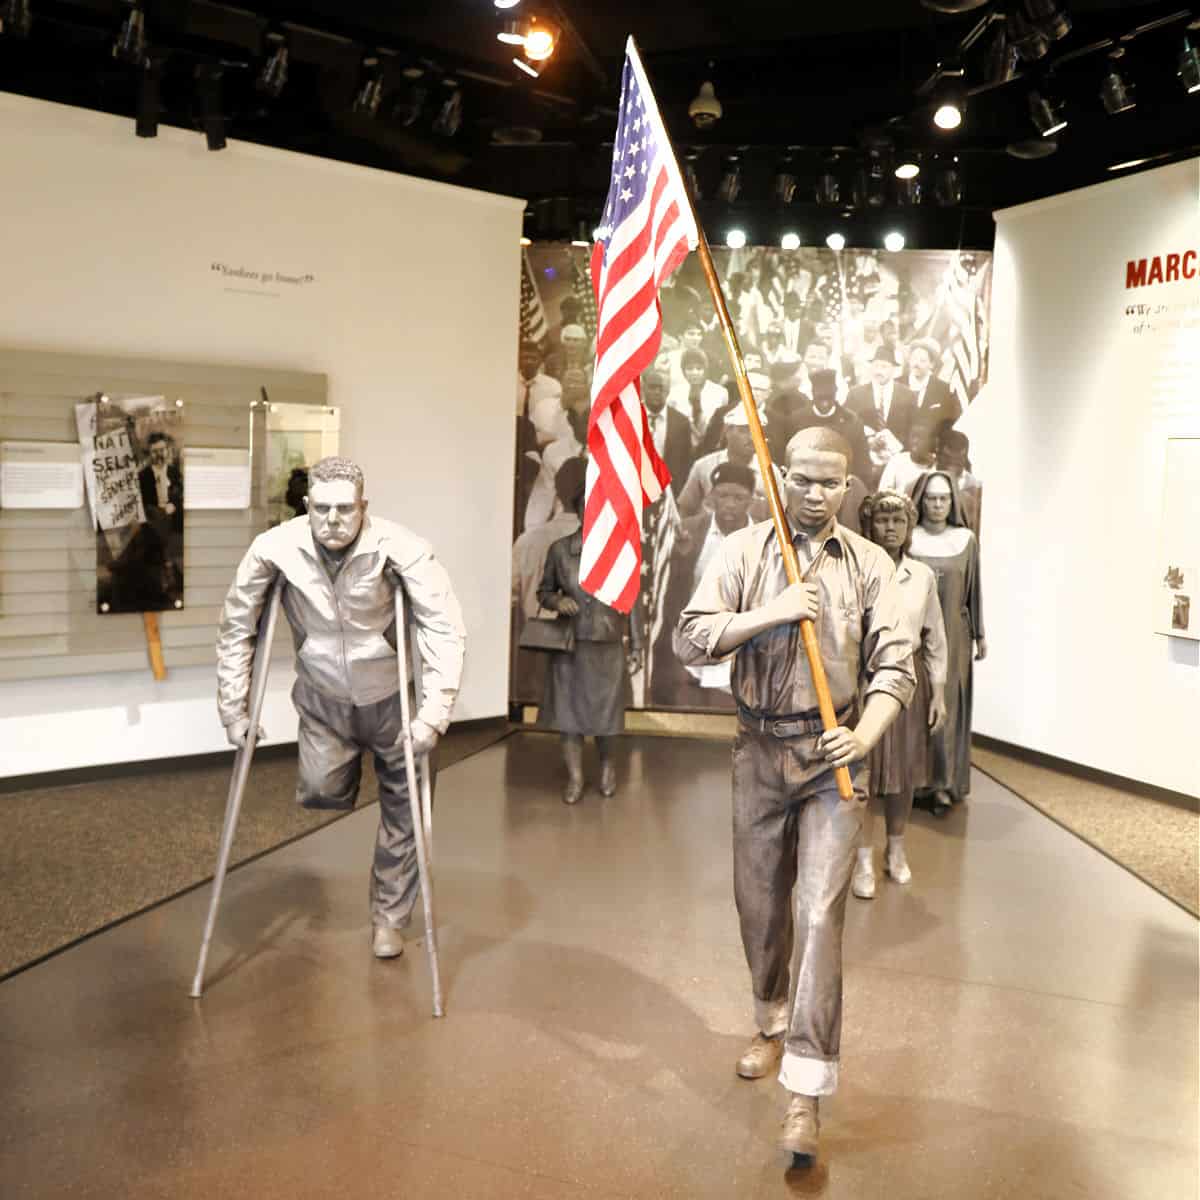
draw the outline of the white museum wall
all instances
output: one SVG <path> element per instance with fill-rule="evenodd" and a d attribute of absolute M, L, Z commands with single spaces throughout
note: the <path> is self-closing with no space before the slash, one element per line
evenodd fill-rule
<path fill-rule="evenodd" d="M 1200 162 L 1193 160 L 997 213 L 990 382 L 961 422 L 985 487 L 982 569 L 989 658 L 976 667 L 975 731 L 992 737 L 1163 788 L 1200 795 L 1200 643 L 1155 634 L 1153 601 L 1163 573 L 1160 546 L 1166 437 L 1200 435 L 1200 276 L 1126 289 L 1126 262 L 1200 250 Z"/>
<path fill-rule="evenodd" d="M 506 712 L 511 523 L 521 201 L 231 141 L 224 152 L 209 153 L 201 135 L 163 128 L 155 140 L 137 139 L 131 121 L 0 94 L 0 143 L 4 148 L 4 182 L 0 190 L 0 344 L 16 349 L 133 355 L 326 373 L 330 403 L 342 407 L 342 452 L 362 463 L 373 510 L 409 525 L 432 542 L 454 579 L 470 632 L 467 667 L 455 719 L 495 716 Z M 146 672 L 28 682 L 0 687 L 0 776 L 225 749 L 216 715 L 214 672 L 208 668 L 179 668 L 159 685 Z M 295 740 L 288 663 L 276 664 L 263 721 L 271 742 Z M 273 287 L 223 274 L 215 264 L 312 279 Z"/>

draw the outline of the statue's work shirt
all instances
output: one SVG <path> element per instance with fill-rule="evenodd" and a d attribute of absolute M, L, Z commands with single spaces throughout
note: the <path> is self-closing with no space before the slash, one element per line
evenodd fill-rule
<path fill-rule="evenodd" d="M 397 523 L 366 515 L 358 537 L 334 571 L 328 570 L 313 538 L 308 517 L 298 517 L 257 536 L 240 563 L 225 601 L 218 638 L 218 706 L 222 722 L 227 726 L 246 716 L 250 674 L 259 620 L 270 587 L 279 573 L 285 577 L 282 606 L 294 634 L 298 679 L 333 700 L 365 707 L 398 692 L 394 591 L 396 576 L 401 580 L 422 663 L 422 702 L 416 718 L 444 734 L 458 689 L 464 657 L 465 633 L 461 610 L 446 572 L 425 541 Z"/>
<path fill-rule="evenodd" d="M 818 611 L 814 624 L 834 707 L 840 713 L 875 691 L 887 693 L 906 706 L 915 688 L 911 643 L 892 560 L 876 545 L 833 521 L 813 538 L 797 532 L 794 539 L 801 564 L 810 563 L 805 578 L 818 588 Z M 716 648 L 734 614 L 762 607 L 790 586 L 772 521 L 766 521 L 728 535 L 709 563 L 694 594 L 679 618 L 674 649 L 684 665 L 693 666 L 721 660 Z M 764 717 L 808 713 L 817 708 L 817 700 L 797 621 L 761 632 L 734 652 L 732 692 L 741 707 Z"/>

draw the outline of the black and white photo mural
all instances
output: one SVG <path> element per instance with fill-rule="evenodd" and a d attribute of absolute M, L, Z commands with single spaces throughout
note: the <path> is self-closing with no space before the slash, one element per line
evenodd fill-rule
<path fill-rule="evenodd" d="M 862 498 L 885 487 L 909 493 L 928 470 L 944 470 L 957 485 L 962 521 L 980 537 L 983 487 L 972 471 L 970 441 L 956 426 L 987 378 L 991 253 L 937 250 L 879 251 L 748 247 L 713 250 L 774 463 L 782 468 L 787 441 L 797 430 L 822 423 L 845 435 L 853 451 L 851 486 L 838 520 L 857 532 Z M 671 635 L 680 612 L 724 535 L 768 516 L 761 480 L 725 348 L 697 257 L 691 255 L 661 294 L 665 335 L 656 362 L 642 377 L 642 396 L 657 447 L 673 476 L 668 493 L 645 513 L 643 583 L 635 615 L 644 649 L 633 685 L 634 708 L 731 712 L 728 667 L 683 668 L 674 656 Z M 538 614 L 537 590 L 549 544 L 578 528 L 578 520 L 557 494 L 554 479 L 564 463 L 585 453 L 596 317 L 586 248 L 551 242 L 522 249 L 514 521 L 511 701 L 541 702 L 546 654 L 517 648 L 523 623 Z"/>

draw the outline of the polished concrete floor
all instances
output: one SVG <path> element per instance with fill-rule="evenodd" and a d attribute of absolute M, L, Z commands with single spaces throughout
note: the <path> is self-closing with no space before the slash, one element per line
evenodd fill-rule
<path fill-rule="evenodd" d="M 376 963 L 367 952 L 364 879 L 377 813 L 369 807 L 232 873 L 202 1001 L 187 996 L 208 890 L 190 892 L 0 983 L 0 1196 L 15 1197 L 289 1197 L 729 1198 L 783 1196 L 1169 1200 L 1197 1195 L 1197 924 L 1191 916 L 979 773 L 970 807 L 939 823 L 919 816 L 909 839 L 915 884 L 903 890 L 882 879 L 876 901 L 850 901 L 842 1091 L 824 1107 L 823 1159 L 798 1172 L 773 1144 L 784 1096 L 774 1082 L 742 1083 L 731 1069 L 750 1027 L 747 987 L 731 897 L 727 747 L 711 742 L 629 738 L 622 743 L 622 791 L 608 802 L 591 792 L 576 810 L 560 804 L 557 743 L 547 735 L 517 734 L 442 773 L 435 837 L 446 1019 L 430 1019 L 428 970 L 419 944 L 398 961 Z"/>

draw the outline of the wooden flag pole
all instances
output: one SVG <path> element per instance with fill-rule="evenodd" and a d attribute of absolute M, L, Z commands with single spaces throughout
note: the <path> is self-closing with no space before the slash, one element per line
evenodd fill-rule
<path fill-rule="evenodd" d="M 167 671 L 164 660 L 157 612 L 143 612 L 143 618 L 148 654 L 154 679 L 161 682 L 167 677 Z"/>
<path fill-rule="evenodd" d="M 697 249 L 725 340 L 744 410 L 746 415 L 789 583 L 802 583 L 802 576 L 786 513 L 780 497 L 776 478 L 756 404 L 749 382 L 738 338 L 726 304 L 703 228 L 692 205 L 698 239 Z M 805 618 L 799 622 L 801 639 L 808 661 L 824 730 L 833 730 L 838 724 L 813 623 Z M 834 770 L 839 796 L 845 801 L 853 799 L 854 793 L 849 771 L 845 766 Z"/>

